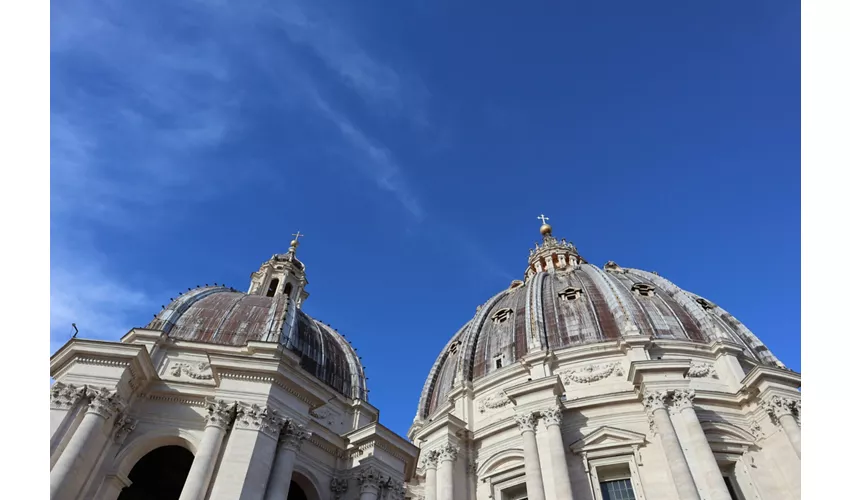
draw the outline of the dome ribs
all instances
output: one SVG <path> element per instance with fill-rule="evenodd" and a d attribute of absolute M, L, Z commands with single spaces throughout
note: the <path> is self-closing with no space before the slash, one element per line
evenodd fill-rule
<path fill-rule="evenodd" d="M 613 313 L 595 282 L 592 280 L 581 266 L 575 272 L 582 284 L 582 289 L 587 291 L 588 296 L 591 305 L 595 313 L 602 335 L 602 339 L 593 339 L 596 340 L 612 340 L 616 339 L 621 335 Z"/>

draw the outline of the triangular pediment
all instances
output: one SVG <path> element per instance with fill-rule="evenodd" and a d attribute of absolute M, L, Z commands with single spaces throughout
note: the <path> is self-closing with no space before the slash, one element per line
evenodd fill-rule
<path fill-rule="evenodd" d="M 613 448 L 639 446 L 645 445 L 646 440 L 645 435 L 637 432 L 606 426 L 598 428 L 583 438 L 573 443 L 570 447 L 571 451 L 578 454 L 584 452 L 602 450 Z"/>

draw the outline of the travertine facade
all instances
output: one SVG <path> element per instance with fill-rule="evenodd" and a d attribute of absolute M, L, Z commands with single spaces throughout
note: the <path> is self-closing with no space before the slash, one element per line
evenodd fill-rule
<path fill-rule="evenodd" d="M 718 305 L 682 289 L 654 273 L 623 268 L 610 261 L 602 270 L 584 261 L 573 244 L 555 239 L 544 217 L 543 241 L 530 251 L 525 277 L 486 302 L 447 344 L 428 375 L 407 441 L 379 424 L 377 409 L 368 404 L 365 374 L 353 347 L 338 333 L 300 310 L 307 296 L 305 266 L 296 258 L 297 236 L 287 254 L 275 255 L 254 274 L 247 294 L 217 284 L 187 290 L 164 307 L 145 328 L 133 329 L 118 342 L 71 339 L 51 360 L 51 499 L 114 499 L 399 500 L 599 500 L 632 498 L 646 500 L 779 500 L 800 498 L 800 376 L 778 361 L 753 333 Z"/>
<path fill-rule="evenodd" d="M 418 449 L 379 423 L 378 410 L 368 403 L 364 371 L 353 348 L 338 333 L 301 312 L 301 304 L 307 296 L 304 265 L 295 257 L 297 237 L 287 254 L 274 256 L 253 275 L 248 294 L 215 284 L 186 291 L 159 313 L 147 327 L 132 330 L 118 342 L 72 339 L 51 358 L 51 476 L 51 499 L 104 500 L 147 498 L 191 500 L 273 499 L 348 500 L 403 499 L 403 484 L 413 476 Z"/>
<path fill-rule="evenodd" d="M 408 485 L 411 497 L 429 500 L 546 500 L 629 498 L 656 500 L 775 500 L 800 498 L 800 375 L 788 369 L 740 322 L 712 302 L 683 290 L 654 273 L 623 268 L 610 261 L 602 270 L 584 261 L 572 243 L 555 240 L 544 217 L 543 242 L 531 250 L 524 279 L 480 306 L 474 318 L 450 339 L 427 378 L 409 437 L 421 450 L 417 473 Z"/>

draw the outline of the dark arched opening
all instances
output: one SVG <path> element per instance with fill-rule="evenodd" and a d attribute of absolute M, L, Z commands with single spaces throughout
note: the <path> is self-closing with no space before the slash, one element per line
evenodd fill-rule
<path fill-rule="evenodd" d="M 287 500 L 308 500 L 307 496 L 303 489 L 295 482 L 291 480 L 289 491 L 287 496 Z"/>
<path fill-rule="evenodd" d="M 271 281 L 267 293 L 267 297 L 273 297 L 279 284 L 279 279 L 276 278 Z"/>
<path fill-rule="evenodd" d="M 188 450 L 180 446 L 165 446 L 153 450 L 144 456 L 135 464 L 128 477 L 132 484 L 121 492 L 117 500 L 147 500 L 151 499 L 164 500 L 178 500 L 194 458 L 193 454 Z"/>
<path fill-rule="evenodd" d="M 292 284 L 290 283 L 288 283 L 285 285 L 284 292 L 282 292 L 286 295 L 290 295 L 292 290 Z"/>

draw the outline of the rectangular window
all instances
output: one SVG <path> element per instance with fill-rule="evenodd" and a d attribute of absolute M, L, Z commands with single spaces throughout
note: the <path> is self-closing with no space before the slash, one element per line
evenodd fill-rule
<path fill-rule="evenodd" d="M 600 482 L 600 486 L 603 500 L 637 500 L 630 479 L 619 479 L 621 480 L 606 481 Z"/>

